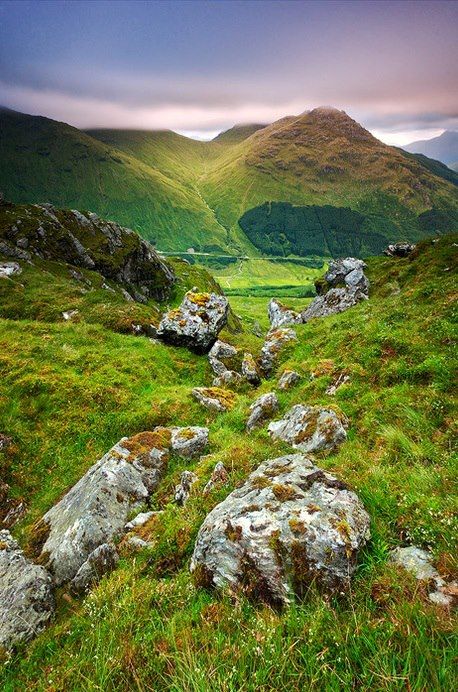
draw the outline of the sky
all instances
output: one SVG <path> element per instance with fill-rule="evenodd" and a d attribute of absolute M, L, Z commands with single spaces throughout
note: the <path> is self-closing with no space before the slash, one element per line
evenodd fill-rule
<path fill-rule="evenodd" d="M 199 138 L 209 138 L 237 123 L 266 123 L 323 105 L 341 108 L 385 142 L 399 145 L 436 136 L 446 129 L 458 130 L 458 1 L 343 0 L 298 1 L 256 0 L 109 1 L 101 0 L 0 0 L 0 105 L 61 120 L 81 128 L 106 127 L 150 129 L 171 129 Z"/>

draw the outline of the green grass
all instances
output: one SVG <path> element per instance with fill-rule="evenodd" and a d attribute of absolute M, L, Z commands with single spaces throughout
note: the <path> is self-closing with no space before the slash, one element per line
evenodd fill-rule
<path fill-rule="evenodd" d="M 372 540 L 363 552 L 349 597 L 326 600 L 314 593 L 280 612 L 248 602 L 244 597 L 219 596 L 195 589 L 187 568 L 195 537 L 204 517 L 264 459 L 282 454 L 290 448 L 271 441 L 264 428 L 247 436 L 244 426 L 252 398 L 275 387 L 275 379 L 263 383 L 259 390 L 238 394 L 234 409 L 224 414 L 209 413 L 190 397 L 191 388 L 212 381 L 207 359 L 143 339 L 114 333 L 97 324 L 65 324 L 8 319 L 0 321 L 0 430 L 13 435 L 15 445 L 2 464 L 15 496 L 25 496 L 30 511 L 14 531 L 22 542 L 30 535 L 32 523 L 118 438 L 160 424 L 208 424 L 210 431 L 209 453 L 194 463 L 173 460 L 152 504 L 165 511 L 150 527 L 151 548 L 137 555 L 124 555 L 118 568 L 81 601 L 60 591 L 57 622 L 35 640 L 5 660 L 0 679 L 5 690 L 149 690 L 249 692 L 260 690 L 438 690 L 446 692 L 457 687 L 455 621 L 452 614 L 429 603 L 423 587 L 387 562 L 390 547 L 411 542 L 431 548 L 442 574 L 456 575 L 457 536 L 454 450 L 456 303 L 456 238 L 446 237 L 435 244 L 425 243 L 414 260 L 370 259 L 371 299 L 340 315 L 298 326 L 298 344 L 283 354 L 278 371 L 292 366 L 303 375 L 300 384 L 288 392 L 278 392 L 281 413 L 295 403 L 330 404 L 325 388 L 343 370 L 351 377 L 331 401 L 350 418 L 348 440 L 337 452 L 317 462 L 340 477 L 359 493 L 371 517 Z M 263 342 L 249 331 L 255 318 L 266 328 L 267 299 L 236 297 L 230 299 L 247 329 L 239 335 L 223 333 L 222 338 L 257 353 Z M 184 467 L 194 470 L 199 478 L 187 506 L 181 510 L 171 503 L 174 485 Z M 204 496 L 200 493 L 217 461 L 223 461 L 230 474 L 228 484 Z M 294 308 L 307 301 L 290 300 Z"/>

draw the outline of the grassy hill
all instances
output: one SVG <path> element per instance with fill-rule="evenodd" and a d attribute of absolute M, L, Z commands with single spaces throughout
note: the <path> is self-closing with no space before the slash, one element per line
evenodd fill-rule
<path fill-rule="evenodd" d="M 191 248 L 216 254 L 301 255 L 312 249 L 320 255 L 359 253 L 365 255 L 378 252 L 386 242 L 400 239 L 415 240 L 439 232 L 450 232 L 458 228 L 458 192 L 453 178 L 438 163 L 415 157 L 381 143 L 342 111 L 320 108 L 296 117 L 287 117 L 267 126 L 249 125 L 232 128 L 210 142 L 198 142 L 169 131 L 157 132 L 114 130 L 93 130 L 85 134 L 62 123 L 6 111 L 0 111 L 0 188 L 14 201 L 51 201 L 61 205 L 88 208 L 138 230 L 162 250 L 181 251 Z M 277 203 L 271 229 L 264 233 L 266 204 Z M 258 230 L 252 232 L 245 222 L 248 216 Z"/>
<path fill-rule="evenodd" d="M 24 274 L 0 286 L 0 431 L 12 437 L 14 445 L 0 454 L 0 470 L 15 497 L 25 497 L 28 511 L 14 532 L 24 544 L 33 533 L 33 523 L 119 438 L 159 425 L 207 424 L 210 429 L 210 451 L 196 463 L 173 460 L 153 500 L 153 508 L 165 510 L 146 529 L 153 546 L 136 555 L 125 553 L 118 567 L 84 598 L 74 598 L 65 589 L 58 593 L 58 620 L 34 641 L 1 662 L 0 685 L 4 690 L 221 690 L 229 692 L 282 689 L 447 690 L 456 688 L 454 616 L 429 602 L 421 585 L 388 562 L 389 548 L 411 542 L 431 548 L 442 574 L 456 574 L 457 529 L 453 489 L 457 459 L 453 457 L 454 333 L 457 254 L 457 237 L 444 236 L 434 243 L 425 240 L 411 259 L 370 258 L 367 272 L 372 285 L 370 299 L 343 314 L 297 326 L 298 343 L 282 356 L 278 371 L 293 366 L 303 377 L 296 389 L 278 393 L 282 412 L 295 403 L 330 404 L 325 388 L 343 371 L 351 377 L 331 401 L 350 419 L 348 440 L 338 451 L 318 462 L 357 490 L 371 517 L 372 540 L 365 549 L 349 597 L 326 600 L 314 592 L 280 612 L 240 597 L 219 596 L 194 588 L 188 569 L 195 536 L 207 512 L 235 488 L 258 463 L 287 449 L 271 440 L 263 428 L 248 436 L 244 428 L 250 402 L 275 387 L 275 377 L 255 392 L 237 394 L 235 409 L 225 414 L 208 413 L 190 395 L 191 388 L 211 381 L 208 361 L 187 351 L 107 329 L 101 307 L 108 299 L 95 291 L 78 299 L 95 301 L 91 318 L 68 324 L 42 307 L 43 301 L 62 306 L 69 281 L 47 265 L 47 292 L 30 287 L 41 267 L 24 267 Z M 230 298 L 248 328 L 243 334 L 222 333 L 224 339 L 257 355 L 264 340 L 250 333 L 251 320 L 258 318 L 265 325 L 267 298 Z M 199 479 L 184 510 L 172 503 L 174 485 L 184 467 L 195 471 Z M 223 461 L 229 472 L 228 484 L 204 496 L 201 491 L 217 461 Z M 198 282 L 197 269 L 181 262 L 183 281 Z M 14 314 L 11 307 L 22 290 L 29 292 Z M 130 321 L 130 303 L 116 307 Z"/>

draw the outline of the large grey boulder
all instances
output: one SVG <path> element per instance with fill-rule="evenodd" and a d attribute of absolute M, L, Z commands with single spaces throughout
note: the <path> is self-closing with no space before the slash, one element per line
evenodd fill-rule
<path fill-rule="evenodd" d="M 123 438 L 88 471 L 67 493 L 61 500 L 46 513 L 40 522 L 37 531 L 42 537 L 40 560 L 51 572 L 57 585 L 71 581 L 94 550 L 103 544 L 111 542 L 122 534 L 129 515 L 137 506 L 146 501 L 158 485 L 169 456 L 170 430 L 160 429 L 154 432 L 145 432 L 130 438 Z"/>
<path fill-rule="evenodd" d="M 369 287 L 369 283 L 363 271 L 367 266 L 364 261 L 356 258 L 348 257 L 348 258 L 333 260 L 329 263 L 329 267 L 324 277 L 325 280 L 330 287 L 346 286 L 351 289 L 357 289 L 367 294 Z"/>
<path fill-rule="evenodd" d="M 292 329 L 287 327 L 273 328 L 267 333 L 266 338 L 261 350 L 260 361 L 260 366 L 262 371 L 265 376 L 269 376 L 271 374 L 280 353 L 287 345 L 297 340 L 296 332 Z"/>
<path fill-rule="evenodd" d="M 241 487 L 235 490 L 207 516 L 198 533 L 191 564 L 197 584 L 208 587 L 241 589 L 250 595 L 277 605 L 288 602 L 294 592 L 302 597 L 313 582 L 329 592 L 346 590 L 355 569 L 359 551 L 369 538 L 369 517 L 357 495 L 334 477 L 315 466 L 304 454 L 294 454 L 263 462 Z"/>
<path fill-rule="evenodd" d="M 247 421 L 246 428 L 249 432 L 258 427 L 265 421 L 273 416 L 278 411 L 278 400 L 276 395 L 273 391 L 259 396 L 250 406 L 250 415 Z"/>
<path fill-rule="evenodd" d="M 332 409 L 308 406 L 299 404 L 292 407 L 281 420 L 272 422 L 268 426 L 269 433 L 275 439 L 279 439 L 304 452 L 311 453 L 322 451 L 331 451 L 347 439 L 346 432 L 342 418 Z"/>
<path fill-rule="evenodd" d="M 171 434 L 171 451 L 184 459 L 188 459 L 198 457 L 203 453 L 209 442 L 209 431 L 207 427 L 193 426 L 186 427 L 176 427 L 170 428 Z"/>
<path fill-rule="evenodd" d="M 96 548 L 82 565 L 71 582 L 71 586 L 72 590 L 78 593 L 82 593 L 98 582 L 103 575 L 113 570 L 117 566 L 119 559 L 117 551 L 114 545 L 110 543 L 104 543 Z"/>
<path fill-rule="evenodd" d="M 361 301 L 368 299 L 369 282 L 364 273 L 365 263 L 361 260 L 349 257 L 344 259 L 334 260 L 330 262 L 328 270 L 322 279 L 317 280 L 315 284 L 318 295 L 301 314 L 302 321 L 306 323 L 313 318 L 324 317 L 342 312 L 352 307 Z"/>
<path fill-rule="evenodd" d="M 36 565 L 26 558 L 16 542 L 8 531 L 4 530 L 0 532 L 0 647 L 8 650 L 18 643 L 27 641 L 43 629 L 53 618 L 55 610 L 55 603 L 51 578 L 49 574 L 42 566 Z"/>
<path fill-rule="evenodd" d="M 229 307 L 228 301 L 224 296 L 213 293 L 198 293 L 190 290 L 185 296 L 179 308 L 170 311 L 165 314 L 160 323 L 157 334 L 159 338 L 171 344 L 185 346 L 197 353 L 207 353 L 215 342 L 219 333 L 227 322 Z"/>
<path fill-rule="evenodd" d="M 282 326 L 301 323 L 302 319 L 300 313 L 288 308 L 282 303 L 278 299 L 272 298 L 268 305 L 268 316 L 272 328 L 276 328 Z"/>

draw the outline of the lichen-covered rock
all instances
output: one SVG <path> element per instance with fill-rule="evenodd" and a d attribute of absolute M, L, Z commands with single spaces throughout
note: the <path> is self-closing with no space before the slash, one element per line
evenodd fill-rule
<path fill-rule="evenodd" d="M 342 312 L 354 306 L 367 297 L 366 295 L 359 292 L 350 291 L 346 288 L 335 288 L 322 295 L 317 296 L 302 313 L 302 319 L 305 324 L 311 319 L 325 317 Z"/>
<path fill-rule="evenodd" d="M 224 296 L 213 293 L 198 293 L 190 290 L 185 296 L 179 308 L 172 310 L 165 314 L 160 323 L 157 334 L 159 338 L 171 344 L 185 346 L 197 353 L 207 353 L 215 342 L 219 333 L 227 322 L 229 307 L 228 301 Z"/>
<path fill-rule="evenodd" d="M 288 390 L 294 386 L 300 381 L 301 377 L 296 371 L 290 370 L 285 370 L 282 374 L 278 382 L 278 388 L 281 390 Z"/>
<path fill-rule="evenodd" d="M 293 310 L 288 308 L 282 303 L 278 299 L 272 298 L 268 305 L 268 316 L 272 328 L 294 324 L 297 324 L 302 322 L 301 314 Z"/>
<path fill-rule="evenodd" d="M 112 543 L 104 543 L 95 549 L 81 566 L 71 582 L 71 589 L 77 593 L 81 593 L 87 590 L 101 579 L 103 575 L 113 570 L 117 565 L 119 560 L 119 556 L 115 547 Z"/>
<path fill-rule="evenodd" d="M 227 482 L 228 478 L 228 474 L 226 468 L 222 462 L 217 462 L 210 478 L 203 490 L 203 494 L 205 495 L 212 491 L 216 487 L 223 485 Z"/>
<path fill-rule="evenodd" d="M 245 351 L 241 367 L 241 371 L 243 376 L 251 385 L 256 386 L 260 384 L 261 380 L 256 363 L 252 354 Z"/>
<path fill-rule="evenodd" d="M 234 389 L 238 389 L 243 383 L 243 377 L 237 372 L 233 370 L 226 370 L 222 375 L 214 378 L 212 382 L 212 388 L 221 388 L 223 389 L 227 387 Z"/>
<path fill-rule="evenodd" d="M 179 456 L 186 459 L 198 457 L 203 453 L 209 442 L 209 432 L 208 428 L 197 426 L 190 426 L 186 427 L 177 427 L 171 428 L 171 450 Z"/>
<path fill-rule="evenodd" d="M 158 485 L 168 460 L 171 435 L 169 429 L 157 429 L 153 432 L 144 432 L 130 438 L 123 438 L 88 471 L 67 493 L 61 500 L 46 513 L 36 528 L 37 541 L 41 543 L 40 562 L 49 569 L 58 585 L 70 581 L 95 549 L 105 543 L 109 543 L 122 534 L 129 514 L 137 506 L 146 501 Z"/>
<path fill-rule="evenodd" d="M 221 412 L 227 411 L 233 407 L 235 400 L 235 396 L 233 392 L 217 387 L 197 387 L 192 390 L 193 397 L 202 405 L 210 410 Z"/>
<path fill-rule="evenodd" d="M 306 324 L 311 318 L 324 317 L 342 312 L 355 305 L 359 302 L 368 298 L 369 282 L 363 271 L 366 265 L 363 261 L 352 257 L 331 261 L 328 270 L 322 279 L 318 279 L 315 283 L 318 295 L 301 314 L 302 321 Z"/>
<path fill-rule="evenodd" d="M 281 420 L 272 422 L 268 426 L 269 433 L 275 439 L 279 439 L 304 452 L 311 453 L 321 451 L 331 451 L 343 442 L 347 437 L 343 421 L 334 410 L 318 407 L 306 406 L 299 404 L 292 407 Z"/>
<path fill-rule="evenodd" d="M 18 263 L 14 262 L 0 262 L 0 278 L 9 278 L 12 276 L 22 273 L 22 269 Z"/>
<path fill-rule="evenodd" d="M 329 263 L 329 267 L 324 277 L 324 279 L 328 286 L 332 288 L 344 286 L 354 289 L 358 289 L 366 293 L 368 293 L 369 283 L 363 272 L 367 265 L 364 261 L 356 258 L 348 257 L 348 258 L 333 260 Z"/>
<path fill-rule="evenodd" d="M 276 361 L 282 349 L 290 343 L 296 341 L 297 337 L 296 333 L 293 329 L 285 327 L 272 329 L 268 332 L 263 346 L 261 350 L 260 361 L 260 366 L 263 372 L 266 376 L 270 375 L 274 367 Z"/>
<path fill-rule="evenodd" d="M 192 486 L 198 479 L 197 475 L 190 471 L 186 470 L 181 473 L 180 479 L 180 483 L 175 487 L 174 498 L 175 503 L 182 506 L 185 504 L 189 497 L 191 490 Z"/>
<path fill-rule="evenodd" d="M 388 245 L 386 249 L 382 252 L 387 256 L 394 257 L 405 257 L 409 255 L 416 249 L 416 245 L 411 243 L 403 242 L 400 242 Z"/>
<path fill-rule="evenodd" d="M 246 428 L 249 432 L 258 427 L 265 421 L 273 416 L 278 409 L 278 399 L 274 392 L 270 392 L 260 396 L 251 404 L 250 409 L 251 413 L 247 421 Z"/>
<path fill-rule="evenodd" d="M 17 644 L 28 640 L 41 631 L 53 618 L 55 610 L 55 603 L 51 578 L 49 574 L 42 566 L 36 565 L 26 558 L 16 542 L 8 531 L 4 530 L 0 532 L 0 647 L 8 650 Z"/>
<path fill-rule="evenodd" d="M 313 465 L 312 461 L 302 454 L 294 454 L 263 462 L 241 487 L 235 490 L 207 516 L 198 533 L 191 564 L 197 584 L 208 587 L 242 589 L 249 596 L 275 604 L 282 604 L 289 601 L 293 592 L 302 597 L 313 582 L 329 592 L 346 590 L 355 569 L 358 553 L 369 537 L 369 517 L 357 495 L 334 477 Z"/>
<path fill-rule="evenodd" d="M 407 546 L 405 547 L 398 547 L 391 551 L 390 557 L 391 561 L 414 575 L 417 580 L 425 582 L 431 586 L 429 598 L 435 605 L 450 606 L 457 600 L 458 594 L 457 584 L 453 582 L 451 584 L 446 582 L 432 564 L 432 555 L 427 551 L 414 546 Z"/>
<path fill-rule="evenodd" d="M 230 370 L 223 361 L 223 359 L 232 358 L 237 355 L 237 350 L 235 347 L 220 340 L 217 340 L 209 351 L 208 356 L 209 362 L 215 375 L 220 377 Z"/>

